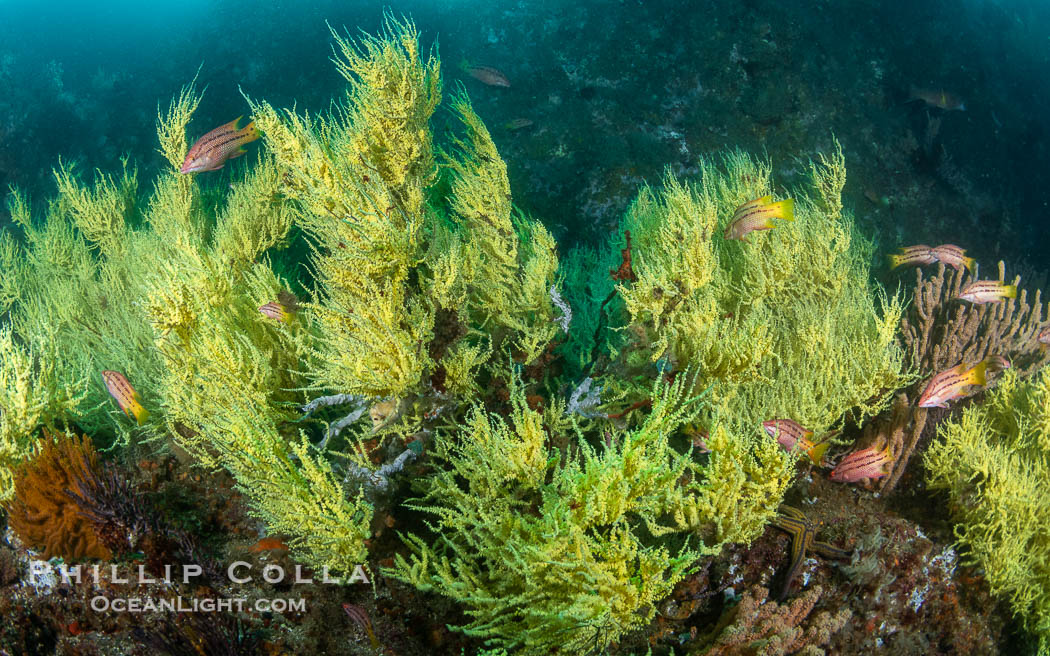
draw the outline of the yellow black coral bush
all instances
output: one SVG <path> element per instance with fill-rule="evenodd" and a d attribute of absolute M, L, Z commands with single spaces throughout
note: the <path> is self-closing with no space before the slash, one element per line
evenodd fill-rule
<path fill-rule="evenodd" d="M 199 181 L 177 171 L 188 149 L 187 130 L 201 96 L 191 83 L 158 118 L 158 138 L 168 166 L 141 201 L 134 168 L 85 184 L 69 166 L 56 171 L 59 193 L 43 222 L 31 221 L 24 197 L 10 200 L 26 243 L 2 236 L 0 259 L 17 274 L 0 282 L 0 300 L 20 341 L 48 346 L 66 368 L 21 394 L 22 404 L 49 412 L 8 414 L 0 395 L 0 420 L 17 419 L 0 437 L 0 472 L 28 454 L 34 427 L 76 412 L 85 428 L 130 440 L 173 440 L 205 466 L 227 468 L 270 531 L 285 534 L 297 559 L 344 572 L 365 560 L 376 505 L 404 503 L 407 490 L 390 483 L 414 459 L 425 459 L 429 475 L 412 476 L 417 507 L 434 518 L 404 538 L 411 549 L 387 573 L 460 601 L 471 621 L 460 629 L 499 645 L 541 655 L 557 644 L 577 649 L 608 646 L 651 619 L 656 602 L 698 561 L 732 542 L 750 542 L 774 512 L 792 476 L 791 460 L 759 432 L 758 421 L 795 409 L 816 429 L 874 411 L 899 378 L 899 355 L 891 337 L 901 306 L 867 287 L 866 244 L 855 236 L 840 199 L 844 169 L 840 152 L 813 165 L 812 188 L 800 191 L 798 224 L 740 245 L 717 238 L 738 203 L 771 191 L 770 165 L 735 153 L 720 167 L 706 160 L 697 185 L 668 177 L 662 190 L 644 189 L 623 224 L 635 237 L 636 276 L 609 277 L 609 267 L 577 258 L 563 267 L 548 229 L 513 207 L 505 165 L 485 125 L 461 91 L 449 103 L 460 130 L 443 149 L 433 143 L 430 121 L 442 99 L 439 58 L 421 51 L 415 25 L 389 17 L 384 37 L 336 38 L 335 63 L 348 82 L 347 94 L 331 113 L 309 116 L 249 100 L 266 148 L 217 204 L 206 201 Z M 152 417 L 143 427 L 133 425 L 107 397 L 97 374 L 103 369 L 120 369 L 135 386 Z M 309 237 L 312 280 L 283 280 L 275 266 L 294 224 Z M 708 424 L 710 456 L 674 447 L 680 426 L 689 420 Z M 545 369 L 559 333 L 576 362 L 594 362 L 566 377 Z M 298 284 L 311 292 L 279 322 L 259 310 Z M 331 408 L 345 408 L 345 416 L 322 427 L 306 420 Z M 0 363 L 0 375 L 9 375 L 26 356 L 13 347 Z"/>

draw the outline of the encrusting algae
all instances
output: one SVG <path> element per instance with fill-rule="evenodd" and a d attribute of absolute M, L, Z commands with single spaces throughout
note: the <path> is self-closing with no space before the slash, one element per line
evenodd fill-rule
<path fill-rule="evenodd" d="M 158 118 L 158 138 L 167 166 L 143 199 L 133 166 L 86 184 L 68 164 L 55 170 L 59 196 L 35 222 L 22 195 L 13 193 L 8 203 L 25 240 L 0 234 L 0 308 L 11 320 L 0 332 L 0 500 L 19 489 L 12 472 L 41 465 L 56 447 L 39 430 L 72 423 L 121 449 L 176 447 L 204 467 L 227 469 L 265 527 L 301 563 L 345 575 L 372 556 L 374 520 L 398 505 L 430 518 L 401 532 L 404 548 L 381 573 L 457 601 L 466 618 L 455 629 L 498 648 L 529 655 L 606 649 L 653 619 L 658 603 L 703 562 L 733 543 L 750 543 L 775 518 L 800 456 L 821 467 L 831 432 L 880 413 L 911 377 L 895 338 L 904 303 L 871 288 L 868 265 L 873 251 L 841 204 L 846 162 L 839 146 L 811 163 L 807 185 L 775 190 L 771 163 L 737 152 L 702 160 L 697 180 L 667 175 L 659 187 L 645 186 L 606 245 L 560 256 L 550 231 L 513 205 L 506 163 L 463 89 L 451 95 L 448 109 L 457 126 L 446 142 L 435 143 L 430 123 L 443 97 L 437 53 L 422 53 L 414 24 L 388 16 L 383 37 L 335 38 L 335 65 L 349 87 L 333 112 L 307 116 L 251 98 L 251 132 L 237 132 L 237 121 L 217 129 L 239 143 L 261 134 L 261 148 L 246 168 L 225 167 L 232 182 L 219 203 L 203 202 L 202 182 L 239 149 L 208 154 L 208 134 L 191 149 L 186 134 L 202 96 L 191 82 Z M 293 226 L 309 241 L 310 280 L 280 276 Z M 940 258 L 968 266 L 962 253 L 943 248 Z M 80 554 L 107 557 L 105 552 L 77 547 Z"/>

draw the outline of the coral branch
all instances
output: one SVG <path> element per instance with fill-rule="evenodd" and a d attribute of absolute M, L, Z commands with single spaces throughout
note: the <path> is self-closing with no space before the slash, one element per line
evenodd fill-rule
<path fill-rule="evenodd" d="M 1050 354 L 1040 347 L 1037 337 L 1047 315 L 1047 308 L 1038 289 L 1030 305 L 1027 290 L 1021 290 L 1017 299 L 1009 299 L 998 303 L 975 305 L 957 300 L 960 290 L 976 278 L 963 270 L 948 270 L 942 262 L 933 278 L 925 279 L 922 270 L 918 269 L 912 310 L 901 319 L 899 340 L 908 365 L 919 372 L 921 379 L 898 395 L 887 420 L 869 425 L 863 440 L 880 447 L 888 445 L 895 458 L 893 468 L 883 482 L 879 493 L 891 492 L 899 481 L 928 424 L 929 410 L 917 407 L 919 395 L 931 376 L 961 363 L 974 364 L 991 355 L 1005 356 L 1022 377 L 1027 377 L 1050 361 Z M 1000 261 L 998 267 L 999 280 L 1005 280 L 1005 265 Z M 1014 277 L 1013 284 L 1019 283 L 1019 277 Z"/>
<path fill-rule="evenodd" d="M 406 449 L 393 461 L 373 471 L 350 462 L 345 481 L 359 480 L 364 482 L 377 492 L 384 492 L 390 487 L 390 477 L 399 472 L 417 455 L 412 449 Z"/>

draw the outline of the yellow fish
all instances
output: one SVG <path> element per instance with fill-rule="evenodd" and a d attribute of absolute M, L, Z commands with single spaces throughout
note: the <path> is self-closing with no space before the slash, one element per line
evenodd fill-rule
<path fill-rule="evenodd" d="M 763 421 L 763 427 L 770 436 L 777 440 L 780 445 L 785 451 L 790 452 L 797 447 L 807 454 L 814 465 L 820 466 L 823 461 L 823 457 L 830 445 L 826 437 L 819 444 L 813 440 L 814 432 L 806 429 L 796 422 L 789 419 Z"/>
<path fill-rule="evenodd" d="M 790 198 L 774 203 L 771 195 L 766 195 L 743 204 L 735 211 L 733 218 L 723 234 L 726 240 L 737 239 L 746 242 L 746 237 L 750 232 L 758 230 L 767 230 L 775 227 L 772 219 L 777 218 L 789 221 L 794 221 L 793 208 L 794 200 Z"/>
<path fill-rule="evenodd" d="M 285 290 L 280 290 L 278 294 L 278 300 L 269 302 L 259 307 L 258 311 L 266 317 L 289 324 L 293 322 L 294 316 L 299 307 L 299 302 L 295 295 Z"/>
<path fill-rule="evenodd" d="M 1010 368 L 1011 364 L 1006 358 L 994 354 L 971 368 L 965 362 L 938 374 L 931 379 L 922 393 L 918 403 L 919 408 L 948 408 L 948 402 L 966 396 L 971 387 L 987 385 L 987 370 L 1000 371 Z"/>
<path fill-rule="evenodd" d="M 966 257 L 964 249 L 952 244 L 944 244 L 931 249 L 931 254 L 939 261 L 953 268 L 957 271 L 964 267 L 972 274 L 975 274 L 976 262 L 974 258 Z"/>
<path fill-rule="evenodd" d="M 140 402 L 138 393 L 131 385 L 128 380 L 122 373 L 111 370 L 103 370 L 102 377 L 107 389 L 122 411 L 129 417 L 133 417 L 141 427 L 149 416 L 149 413 Z"/>
<path fill-rule="evenodd" d="M 979 280 L 968 285 L 958 294 L 957 298 L 976 304 L 999 302 L 1008 298 L 1012 299 L 1017 297 L 1017 285 L 1007 284 L 1001 281 L 987 280 Z"/>
<path fill-rule="evenodd" d="M 258 308 L 259 312 L 268 318 L 283 322 L 287 324 L 292 323 L 293 318 L 293 314 L 286 309 L 284 305 L 274 300 L 263 305 Z"/>
<path fill-rule="evenodd" d="M 901 248 L 898 254 L 889 255 L 888 258 L 891 269 L 906 265 L 928 265 L 938 260 L 928 245 L 920 244 Z"/>

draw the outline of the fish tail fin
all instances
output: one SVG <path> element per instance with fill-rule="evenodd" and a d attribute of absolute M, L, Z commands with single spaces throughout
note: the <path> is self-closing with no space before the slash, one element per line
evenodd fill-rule
<path fill-rule="evenodd" d="M 986 360 L 981 362 L 972 368 L 968 377 L 970 384 L 977 385 L 985 385 L 987 382 L 986 374 L 988 366 L 988 361 Z"/>
<path fill-rule="evenodd" d="M 255 125 L 254 120 L 245 126 L 240 131 L 243 136 L 245 143 L 259 139 L 261 134 L 257 127 Z"/>
<path fill-rule="evenodd" d="M 143 406 L 138 401 L 129 406 L 129 411 L 134 417 L 138 425 L 141 426 L 146 422 L 150 415 L 149 411 Z"/>
<path fill-rule="evenodd" d="M 828 442 L 823 442 L 812 447 L 807 453 L 811 461 L 815 465 L 820 466 L 823 461 L 823 457 L 831 444 Z"/>
<path fill-rule="evenodd" d="M 1003 296 L 1007 298 L 1015 299 L 1017 296 L 1017 285 L 1007 285 L 1003 287 Z"/>
<path fill-rule="evenodd" d="M 961 258 L 964 267 L 969 271 L 971 275 L 976 275 L 975 271 L 976 263 L 975 258 L 967 257 Z"/>
<path fill-rule="evenodd" d="M 773 210 L 773 216 L 789 221 L 794 221 L 794 199 L 789 198 L 767 206 L 769 210 Z"/>
<path fill-rule="evenodd" d="M 887 256 L 889 266 L 891 270 L 892 270 L 898 267 L 903 263 L 904 259 L 902 255 L 891 254 Z"/>

